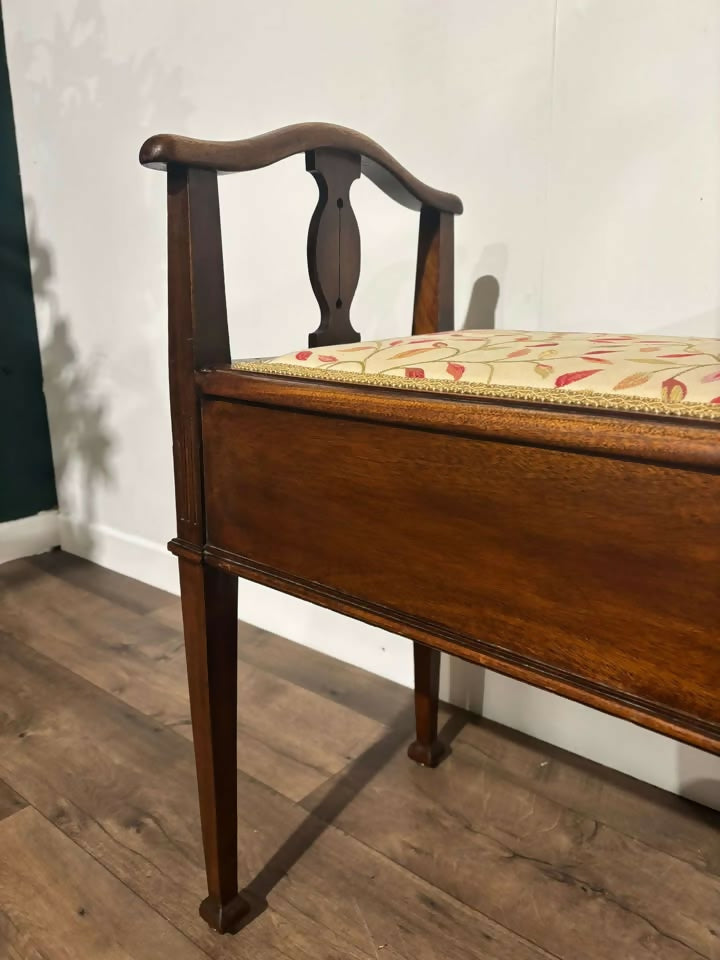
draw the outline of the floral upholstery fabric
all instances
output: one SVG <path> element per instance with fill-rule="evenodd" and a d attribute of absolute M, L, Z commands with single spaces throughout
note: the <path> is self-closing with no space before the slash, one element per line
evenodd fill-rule
<path fill-rule="evenodd" d="M 467 330 L 299 350 L 273 359 L 233 362 L 235 369 L 353 383 L 492 398 L 500 398 L 649 413 L 720 419 L 720 340 L 639 335 Z"/>

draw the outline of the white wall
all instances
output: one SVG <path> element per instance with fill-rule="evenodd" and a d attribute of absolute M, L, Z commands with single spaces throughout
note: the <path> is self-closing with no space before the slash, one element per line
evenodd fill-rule
<path fill-rule="evenodd" d="M 16 559 L 44 553 L 49 551 L 60 544 L 60 528 L 59 513 L 57 509 L 53 509 L 15 520 L 0 523 L 0 564 Z"/>
<path fill-rule="evenodd" d="M 174 563 L 162 549 L 174 531 L 165 348 L 164 182 L 136 164 L 137 147 L 148 134 L 169 131 L 216 138 L 239 138 L 299 120 L 323 119 L 356 127 L 377 139 L 423 179 L 462 195 L 467 211 L 457 224 L 457 322 L 481 322 L 488 286 L 477 278 L 493 274 L 502 289 L 495 320 L 498 327 L 720 334 L 720 4 L 715 0 L 346 0 L 279 0 L 263 4 L 241 0 L 154 0 L 152 4 L 111 0 L 3 0 L 4 12 L 62 518 L 64 546 L 160 586 L 177 589 Z M 300 157 L 272 170 L 222 180 L 229 301 L 236 355 L 261 355 L 301 345 L 317 317 L 304 262 L 305 233 L 317 191 Z M 720 805 L 720 761 L 638 728 L 456 661 L 446 667 L 445 692 L 504 722 L 670 789 Z M 417 219 L 362 182 L 353 189 L 363 236 L 363 273 L 354 311 L 354 323 L 369 337 L 408 331 Z M 410 683 L 408 642 L 253 585 L 240 585 L 243 618 L 395 679 Z"/>

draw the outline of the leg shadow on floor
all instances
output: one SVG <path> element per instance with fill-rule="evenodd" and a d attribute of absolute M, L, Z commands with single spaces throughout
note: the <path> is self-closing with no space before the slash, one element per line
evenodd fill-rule
<path fill-rule="evenodd" d="M 342 772 L 333 784 L 309 810 L 306 818 L 241 893 L 250 905 L 250 911 L 240 918 L 232 933 L 238 932 L 262 914 L 268 906 L 267 899 L 274 887 L 294 866 L 348 805 L 371 781 L 398 751 L 404 752 L 414 726 L 414 710 L 411 703 L 396 716 L 385 735 L 352 761 Z M 450 708 L 451 712 L 439 734 L 439 738 L 446 748 L 445 760 L 450 753 L 450 745 L 471 717 L 466 711 Z M 427 769 L 426 776 L 433 776 L 433 770 Z M 408 764 L 415 767 L 409 759 Z"/>

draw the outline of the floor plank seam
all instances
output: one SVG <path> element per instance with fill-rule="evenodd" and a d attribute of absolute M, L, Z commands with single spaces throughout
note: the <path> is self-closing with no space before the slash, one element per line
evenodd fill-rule
<path fill-rule="evenodd" d="M 554 960 L 565 960 L 560 956 L 554 953 L 544 946 L 510 928 L 494 917 L 488 914 L 449 891 L 437 886 L 405 864 L 401 863 L 392 857 L 379 851 L 358 837 L 339 826 L 322 820 L 326 828 L 332 829 L 352 841 L 364 847 L 367 851 L 411 876 L 422 886 L 437 892 L 455 904 L 486 920 L 492 925 L 496 925 L 513 937 L 532 946 Z M 318 819 L 311 811 L 306 811 L 309 817 Z"/>
<path fill-rule="evenodd" d="M 83 684 L 87 684 L 92 687 L 103 695 L 112 697 L 121 707 L 124 713 L 130 712 L 136 716 L 156 723 L 170 734 L 175 737 L 179 738 L 190 749 L 192 749 L 189 741 L 183 737 L 176 731 L 159 721 L 154 720 L 146 714 L 127 704 L 127 702 L 110 693 L 88 679 L 77 674 L 60 663 L 53 658 L 39 652 L 29 645 L 20 640 L 19 642 L 25 647 L 40 657 L 50 661 L 63 671 L 76 678 L 76 681 Z M 409 867 L 382 853 L 363 841 L 360 837 L 356 837 L 352 834 L 344 830 L 332 821 L 325 819 L 304 807 L 302 807 L 308 816 L 322 824 L 323 828 L 322 832 L 326 829 L 333 829 L 359 843 L 375 855 L 387 860 L 392 863 L 398 868 L 408 873 L 424 884 L 429 886 L 433 889 L 441 889 L 436 887 Z M 490 921 L 497 924 L 509 933 L 519 937 L 521 936 L 507 927 L 499 921 L 468 903 L 461 898 L 447 891 L 441 890 L 443 894 L 452 900 L 457 903 Z M 292 802 L 275 788 L 252 776 L 244 771 L 238 771 L 239 775 L 250 780 L 255 784 L 260 786 L 263 790 L 268 790 L 277 797 L 286 802 Z M 538 949 L 546 949 L 541 944 L 524 937 L 520 937 Z M 646 918 L 636 914 L 653 929 L 653 924 Z M 343 770 L 350 768 L 355 761 L 350 761 Z M 671 936 L 664 934 L 660 934 L 670 940 L 674 940 Z M 704 960 L 707 959 L 701 954 L 696 954 Z M 101 829 L 106 830 L 101 824 L 97 824 Z M 637 842 L 642 842 L 633 837 L 629 837 Z M 388 732 L 392 732 L 392 728 L 388 728 Z M 575 812 L 572 808 L 564 808 Z M 630 835 L 624 834 L 622 835 L 627 837 Z M 608 828 L 614 830 L 613 826 Z M 111 834 L 107 834 L 113 839 Z M 669 853 L 664 855 L 671 856 Z M 97 823 L 90 817 L 90 819 Z"/>
<path fill-rule="evenodd" d="M 144 903 L 155 913 L 201 950 L 203 949 L 190 938 L 169 919 L 162 914 L 143 896 L 131 886 L 108 865 L 101 860 L 89 849 L 84 846 L 70 833 L 63 829 L 62 825 L 55 822 L 27 799 L 23 794 L 10 784 L 11 788 L 27 804 L 23 809 L 32 809 L 53 829 L 57 830 L 65 837 L 120 883 L 131 893 Z M 109 832 L 107 828 L 78 804 L 73 802 L 73 807 L 85 817 L 89 823 L 94 824 L 113 844 L 117 843 L 132 855 L 142 860 L 149 867 L 167 880 L 171 879 L 154 863 L 138 851 L 128 846 Z M 192 890 L 185 888 L 187 892 L 193 894 Z M 6 776 L 2 776 L 3 781 L 7 782 Z M 177 882 L 175 877 L 172 882 Z"/>
<path fill-rule="evenodd" d="M 155 914 L 176 931 L 187 941 L 199 950 L 206 956 L 210 956 L 197 942 L 154 906 L 137 890 L 130 885 L 90 850 L 78 843 L 75 837 L 68 833 L 33 805 L 28 804 L 51 828 L 57 830 L 96 863 L 116 880 L 135 897 L 142 902 Z M 161 875 L 169 879 L 157 866 L 137 851 L 124 844 L 110 833 L 105 827 L 78 805 L 74 804 L 75 808 L 87 817 L 88 821 L 96 825 L 114 843 L 118 843 L 132 854 L 137 856 Z"/>
<path fill-rule="evenodd" d="M 406 864 L 401 863 L 391 856 L 381 853 L 358 837 L 333 824 L 327 824 L 333 828 L 412 876 L 417 880 L 434 890 L 437 890 L 456 903 L 502 928 L 508 933 L 546 953 L 557 960 L 564 959 L 554 953 L 545 946 L 503 924 L 500 920 L 470 904 L 460 896 L 433 884 Z M 590 890 L 623 911 L 629 913 L 648 925 L 658 935 L 687 949 L 702 960 L 716 960 L 707 954 L 701 953 L 690 945 L 657 927 L 648 917 L 638 913 L 611 896 L 603 889 L 595 889 L 588 883 L 582 882 Z M 581 882 L 567 874 L 568 882 L 580 886 Z M 547 862 L 535 859 L 536 862 L 545 866 L 553 866 Z M 523 859 L 532 860 L 535 858 L 523 857 Z"/>
<path fill-rule="evenodd" d="M 622 829 L 598 816 L 594 816 L 585 811 L 552 796 L 550 801 L 565 810 L 587 820 L 593 819 L 596 824 L 604 827 L 616 834 L 640 844 L 646 848 L 683 864 L 690 868 L 710 877 L 720 879 L 720 873 L 711 869 L 706 865 L 701 869 L 698 864 L 665 850 L 661 847 Z M 462 741 L 463 745 L 478 753 L 497 775 L 510 784 L 523 790 L 533 789 L 521 779 L 508 772 L 489 755 L 476 746 L 466 741 Z M 720 827 L 720 813 L 716 827 Z M 533 791 L 544 797 L 541 792 Z"/>
<path fill-rule="evenodd" d="M 192 909 L 202 885 L 189 720 L 180 721 L 186 682 L 176 599 L 148 608 L 158 597 L 134 592 L 131 585 L 90 577 L 100 592 L 82 586 L 80 574 L 64 591 L 44 581 L 0 604 L 0 637 L 7 638 L 8 702 L 0 754 L 0 815 L 9 841 L 25 828 L 9 824 L 17 814 L 38 815 L 55 836 L 41 832 L 52 850 L 61 836 L 82 853 L 99 890 L 113 891 L 123 904 L 130 893 L 150 924 L 171 939 L 177 933 L 203 956 L 337 957 L 382 960 L 384 947 L 398 960 L 413 960 L 427 941 L 428 956 L 471 956 L 558 960 L 636 955 L 720 960 L 714 915 L 720 890 L 719 815 L 592 764 L 547 744 L 445 705 L 442 723 L 456 754 L 435 774 L 404 761 L 404 745 L 411 736 L 410 691 L 385 685 L 375 694 L 371 675 L 341 663 L 272 635 L 238 654 L 240 677 L 247 681 L 246 728 L 238 723 L 241 876 L 249 897 L 261 897 L 267 917 L 234 938 L 210 939 Z M 98 765 L 84 747 L 94 720 L 108 760 Z M 96 896 L 97 913 L 124 925 L 131 909 L 119 915 L 110 900 Z M 148 796 L 135 797 L 132 777 L 156 770 Z M 34 873 L 47 883 L 53 867 L 39 849 Z M 291 723 L 283 733 L 275 726 L 282 715 Z M 255 721 L 255 708 L 270 710 Z"/>

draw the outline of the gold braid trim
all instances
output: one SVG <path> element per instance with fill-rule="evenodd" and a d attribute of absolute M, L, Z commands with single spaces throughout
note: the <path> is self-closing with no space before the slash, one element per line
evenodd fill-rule
<path fill-rule="evenodd" d="M 574 407 L 632 412 L 664 416 L 677 416 L 710 420 L 720 419 L 720 406 L 707 403 L 682 401 L 671 403 L 658 399 L 616 394 L 547 388 L 490 385 L 474 382 L 452 381 L 428 378 L 407 378 L 379 373 L 371 374 L 297 366 L 293 364 L 266 361 L 232 361 L 232 369 L 247 372 L 278 375 L 364 386 L 371 386 L 454 395 L 511 400 L 535 403 L 548 403 Z"/>

